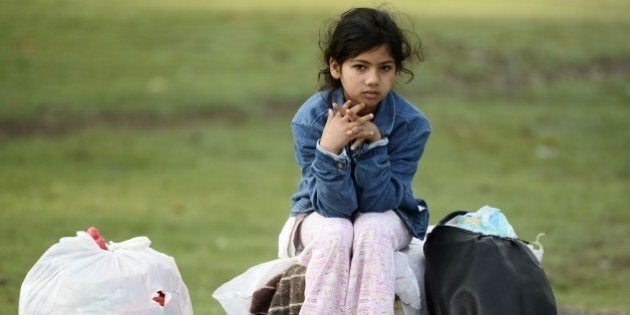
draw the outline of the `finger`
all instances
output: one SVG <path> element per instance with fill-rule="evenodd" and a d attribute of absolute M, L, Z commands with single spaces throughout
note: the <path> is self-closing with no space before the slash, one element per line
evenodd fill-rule
<path fill-rule="evenodd" d="M 360 116 L 356 115 L 356 117 L 358 117 L 355 121 L 362 124 L 366 122 L 371 121 L 374 117 L 375 116 L 371 113 L 363 116 Z"/>
<path fill-rule="evenodd" d="M 344 117 L 341 107 L 338 104 L 334 103 L 333 104 L 333 108 L 332 110 L 333 114 L 333 118 L 337 117 L 338 118 L 343 119 Z"/>
<path fill-rule="evenodd" d="M 328 109 L 327 123 L 331 121 L 334 116 L 334 113 L 332 109 Z"/>
<path fill-rule="evenodd" d="M 346 132 L 347 135 L 351 135 L 360 133 L 361 131 L 361 126 L 357 125 L 351 125 L 351 126 Z"/>
<path fill-rule="evenodd" d="M 357 114 L 362 110 L 365 108 L 365 104 L 361 103 L 360 103 L 353 106 L 348 110 L 352 111 L 355 114 Z"/>
<path fill-rule="evenodd" d="M 364 126 L 364 125 L 369 122 L 374 118 L 373 114 L 368 114 L 364 116 L 360 116 L 353 114 L 349 114 L 345 117 L 349 117 L 350 121 L 351 122 L 350 127 L 360 126 Z"/>
<path fill-rule="evenodd" d="M 365 140 L 368 141 L 374 137 L 374 131 L 369 130 L 365 130 L 361 132 L 356 136 Z"/>
<path fill-rule="evenodd" d="M 351 100 L 347 100 L 343 105 L 343 108 L 344 106 L 347 110 L 348 109 L 352 107 L 352 102 Z"/>
<path fill-rule="evenodd" d="M 353 150 L 354 150 L 362 144 L 365 140 L 365 138 L 358 138 L 352 143 L 351 148 Z"/>
<path fill-rule="evenodd" d="M 343 116 L 345 116 L 347 112 L 352 106 L 351 104 L 352 104 L 351 100 L 348 100 L 341 106 L 340 111 L 341 111 Z"/>
<path fill-rule="evenodd" d="M 346 134 L 349 135 L 353 136 L 354 138 L 361 137 L 369 138 L 374 135 L 375 130 L 371 129 L 371 126 L 357 122 L 354 122 L 350 123 L 346 130 Z"/>
<path fill-rule="evenodd" d="M 360 120 L 362 123 L 370 120 L 374 117 L 372 113 L 365 115 L 361 116 L 357 113 L 365 106 L 361 104 L 360 106 L 358 105 L 347 111 L 347 115 L 350 119 L 352 121 L 356 121 Z M 363 119 L 359 119 L 362 118 L 363 116 Z"/>
<path fill-rule="evenodd" d="M 360 117 L 355 113 L 351 110 L 348 110 L 346 113 L 346 115 L 349 119 L 351 121 L 355 121 L 359 119 Z"/>
<path fill-rule="evenodd" d="M 346 133 L 347 135 L 351 135 L 356 138 L 359 137 L 369 138 L 373 136 L 374 135 L 374 131 L 362 125 L 357 125 L 348 129 Z"/>

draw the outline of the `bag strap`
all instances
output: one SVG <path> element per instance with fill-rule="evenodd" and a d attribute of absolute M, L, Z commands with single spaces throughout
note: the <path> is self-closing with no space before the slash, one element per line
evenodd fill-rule
<path fill-rule="evenodd" d="M 458 210 L 454 211 L 445 216 L 444 218 L 439 221 L 438 225 L 444 225 L 450 220 L 455 217 L 460 215 L 464 215 L 468 213 L 468 211 L 462 210 Z"/>

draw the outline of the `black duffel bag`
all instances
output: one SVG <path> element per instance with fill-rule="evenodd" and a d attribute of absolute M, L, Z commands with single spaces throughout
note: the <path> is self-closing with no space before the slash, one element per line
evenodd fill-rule
<path fill-rule="evenodd" d="M 446 216 L 427 236 L 424 249 L 426 267 L 425 272 L 425 287 L 429 314 L 442 315 L 451 314 L 510 315 L 529 314 L 534 315 L 557 314 L 556 302 L 550 284 L 540 263 L 524 241 L 517 239 L 486 235 L 455 227 L 443 225 L 457 215 L 467 214 L 467 211 L 456 211 Z"/>

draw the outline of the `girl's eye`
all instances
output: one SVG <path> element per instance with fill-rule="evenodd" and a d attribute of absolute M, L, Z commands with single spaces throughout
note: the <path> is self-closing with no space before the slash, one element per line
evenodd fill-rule
<path fill-rule="evenodd" d="M 382 66 L 381 69 L 382 71 L 387 72 L 391 71 L 392 70 L 392 66 L 386 65 L 384 66 Z"/>
<path fill-rule="evenodd" d="M 366 66 L 361 64 L 358 64 L 354 65 L 354 68 L 360 71 L 362 71 L 366 69 Z"/>

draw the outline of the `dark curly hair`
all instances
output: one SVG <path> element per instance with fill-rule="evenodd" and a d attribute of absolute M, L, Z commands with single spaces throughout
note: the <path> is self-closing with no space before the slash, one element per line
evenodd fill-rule
<path fill-rule="evenodd" d="M 380 9 L 366 8 L 353 8 L 343 13 L 338 21 L 331 23 L 325 32 L 320 34 L 320 40 L 319 45 L 323 55 L 324 68 L 319 70 L 318 79 L 320 90 L 333 90 L 341 87 L 341 82 L 331 76 L 329 62 L 331 58 L 341 64 L 347 60 L 357 56 L 362 53 L 386 44 L 394 60 L 397 72 L 402 72 L 410 76 L 409 82 L 413 79 L 414 75 L 412 71 L 405 67 L 405 61 L 414 56 L 420 61 L 424 60 L 422 54 L 420 41 L 416 34 L 401 30 L 388 12 Z M 411 44 L 405 33 L 412 35 L 418 40 L 416 45 Z"/>

